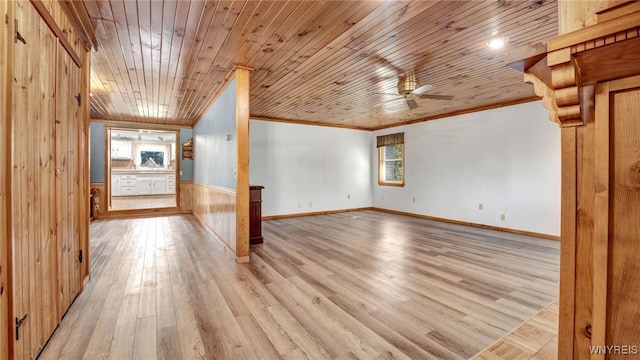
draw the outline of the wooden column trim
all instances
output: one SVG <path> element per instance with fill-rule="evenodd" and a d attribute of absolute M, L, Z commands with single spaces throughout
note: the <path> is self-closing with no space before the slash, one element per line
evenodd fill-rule
<path fill-rule="evenodd" d="M 249 251 L 250 225 L 249 209 L 250 203 L 249 174 L 249 101 L 250 69 L 238 66 L 235 71 L 236 85 L 236 150 L 237 154 L 236 175 L 236 247 L 235 252 L 237 261 L 242 262 L 248 261 Z"/>
<path fill-rule="evenodd" d="M 606 344 L 606 329 L 608 262 L 609 203 L 609 118 L 609 83 L 604 83 L 597 86 L 595 98 L 597 102 L 595 116 L 595 167 L 594 226 L 592 259 L 593 265 L 593 303 L 591 344 L 597 346 Z M 597 360 L 604 360 L 605 354 L 594 354 L 590 359 Z"/>
<path fill-rule="evenodd" d="M 640 72 L 640 62 L 636 61 L 640 56 L 640 12 L 622 12 L 622 16 L 548 40 L 546 60 L 550 73 L 550 79 L 546 79 L 546 74 L 539 68 L 533 68 L 539 64 L 540 54 L 536 52 L 530 52 L 527 59 L 512 60 L 510 67 L 519 68 L 530 75 L 524 81 L 531 82 L 537 87 L 536 94 L 547 98 L 545 106 L 551 112 L 550 117 L 562 127 L 584 125 L 583 101 L 591 102 L 595 99 L 585 97 L 581 90 L 583 86 L 636 75 Z M 543 89 L 539 83 L 545 83 L 552 91 Z M 533 76 L 540 81 L 532 81 Z"/>
<path fill-rule="evenodd" d="M 560 284 L 558 338 L 558 343 L 562 345 L 558 347 L 558 359 L 573 359 L 575 324 L 575 308 L 576 260 L 577 216 L 575 211 L 577 204 L 577 129 L 572 127 L 561 128 L 561 165 L 562 169 L 561 180 L 561 236 L 560 259 Z"/>

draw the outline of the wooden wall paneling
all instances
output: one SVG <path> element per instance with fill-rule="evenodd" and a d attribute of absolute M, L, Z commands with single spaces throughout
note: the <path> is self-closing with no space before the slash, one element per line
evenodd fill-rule
<path fill-rule="evenodd" d="M 56 287 L 57 275 L 57 247 L 55 215 L 55 90 L 57 40 L 47 25 L 29 2 L 21 1 L 14 3 L 18 28 L 27 43 L 16 43 L 14 54 L 13 121 L 13 136 L 14 140 L 12 186 L 14 257 L 15 284 L 14 301 L 14 315 L 20 318 L 28 314 L 20 329 L 20 339 L 16 341 L 15 350 L 16 358 L 34 358 L 39 352 L 58 323 Z"/>
<path fill-rule="evenodd" d="M 8 360 L 13 352 L 13 340 L 12 303 L 12 296 L 13 292 L 12 279 L 13 274 L 12 270 L 11 213 L 11 143 L 12 82 L 13 56 L 13 44 L 10 40 L 14 25 L 12 21 L 0 22 L 0 221 L 1 225 L 0 230 L 0 358 Z M 13 2 L 3 1 L 0 4 L 0 17 L 4 19 L 13 19 Z"/>
<path fill-rule="evenodd" d="M 249 98 L 250 76 L 250 69 L 238 67 L 235 72 L 236 84 L 236 155 L 237 159 L 236 170 L 236 195 L 235 199 L 236 213 L 235 225 L 236 233 L 236 240 L 235 253 L 238 261 L 248 261 L 249 253 L 250 223 L 249 211 L 250 201 L 249 174 L 249 119 L 250 109 Z"/>
<path fill-rule="evenodd" d="M 84 201 L 84 194 L 83 174 L 85 158 L 81 152 L 84 139 L 81 102 L 77 98 L 82 96 L 80 85 L 81 69 L 77 66 L 64 48 L 61 45 L 58 49 L 56 105 L 56 189 L 57 199 L 55 212 L 57 216 L 58 252 L 59 277 L 58 282 L 59 293 L 58 314 L 60 320 L 80 290 L 81 284 L 81 271 L 79 259 L 79 254 L 81 246 L 81 229 L 84 225 L 84 209 L 88 206 Z"/>
<path fill-rule="evenodd" d="M 94 219 L 100 219 L 106 213 L 108 200 L 107 199 L 107 192 L 105 183 L 95 183 L 93 182 L 89 185 L 91 189 L 95 189 L 94 188 L 98 190 L 99 194 L 94 200 L 96 206 L 97 204 L 97 209 L 94 208 L 93 212 L 94 214 Z"/>
<path fill-rule="evenodd" d="M 204 226 L 212 232 L 231 254 L 235 256 L 236 246 L 236 237 L 235 216 L 236 208 L 235 201 L 236 198 L 235 191 L 230 189 L 206 185 L 194 182 L 193 191 L 195 203 L 193 205 L 193 213 Z"/>
<path fill-rule="evenodd" d="M 640 248 L 638 240 L 640 236 L 640 172 L 638 172 L 640 161 L 640 100 L 640 76 L 610 82 L 609 95 L 600 99 L 607 102 L 611 112 L 601 114 L 610 119 L 609 140 L 608 148 L 610 152 L 609 175 L 609 218 L 611 224 L 608 230 L 608 246 L 609 252 L 607 262 L 608 270 L 606 282 L 606 315 L 605 344 L 635 345 L 637 351 L 640 338 L 640 310 L 637 293 L 640 288 Z M 620 354 L 620 358 L 626 357 Z"/>
<path fill-rule="evenodd" d="M 189 213 L 193 211 L 193 190 L 194 186 L 193 182 L 180 182 L 179 185 L 180 190 L 179 201 L 179 207 L 183 213 Z"/>

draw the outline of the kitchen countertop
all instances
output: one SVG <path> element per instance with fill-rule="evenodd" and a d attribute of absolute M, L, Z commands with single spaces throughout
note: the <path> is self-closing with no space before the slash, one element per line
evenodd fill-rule
<path fill-rule="evenodd" d="M 112 174 L 126 174 L 130 175 L 143 174 L 147 175 L 148 174 L 175 174 L 177 170 L 173 169 L 166 169 L 162 168 L 156 169 L 122 169 L 112 168 Z"/>

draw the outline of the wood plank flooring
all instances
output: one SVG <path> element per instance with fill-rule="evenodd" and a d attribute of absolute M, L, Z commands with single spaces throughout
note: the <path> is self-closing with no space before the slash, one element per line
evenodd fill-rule
<path fill-rule="evenodd" d="M 475 360 L 537 360 L 556 359 L 558 347 L 558 330 L 559 302 L 556 300 L 533 317 L 525 322 L 471 359 Z"/>
<path fill-rule="evenodd" d="M 76 300 L 41 355 L 42 359 L 438 359 L 463 359 L 472 357 L 556 299 L 558 295 L 559 242 L 372 211 L 353 212 L 267 221 L 263 223 L 264 244 L 251 247 L 251 263 L 238 265 L 191 215 L 95 221 L 91 225 L 92 279 Z"/>

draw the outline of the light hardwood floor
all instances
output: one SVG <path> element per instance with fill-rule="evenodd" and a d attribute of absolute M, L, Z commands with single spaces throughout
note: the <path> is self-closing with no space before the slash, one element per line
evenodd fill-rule
<path fill-rule="evenodd" d="M 558 342 L 558 330 L 559 302 L 556 300 L 531 318 L 475 356 L 474 355 L 473 360 L 545 360 L 557 358 Z"/>
<path fill-rule="evenodd" d="M 71 308 L 42 354 L 41 359 L 200 359 L 466 359 L 484 349 L 558 297 L 559 242 L 372 211 L 346 213 L 265 221 L 263 225 L 264 244 L 252 247 L 251 263 L 238 265 L 192 216 L 182 216 L 98 221 L 91 224 L 92 279 Z"/>

